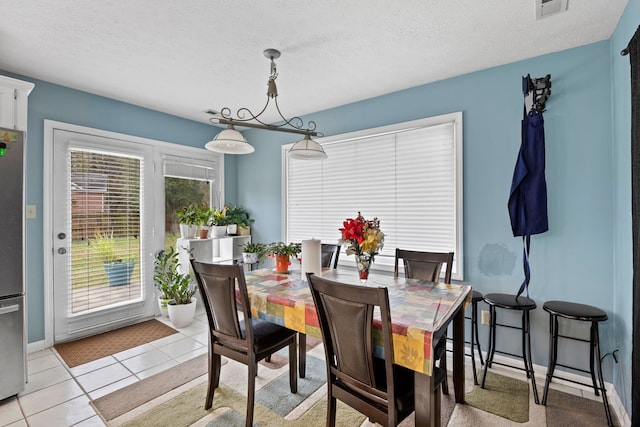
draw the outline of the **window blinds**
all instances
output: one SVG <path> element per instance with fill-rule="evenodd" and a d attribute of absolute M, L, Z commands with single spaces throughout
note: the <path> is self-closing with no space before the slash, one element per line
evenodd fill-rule
<path fill-rule="evenodd" d="M 458 169 L 456 140 L 457 122 L 449 120 L 444 123 L 340 140 L 322 145 L 329 157 L 321 162 L 286 160 L 286 224 L 285 231 L 288 242 L 316 238 L 328 243 L 337 241 L 340 237 L 339 229 L 346 218 L 354 218 L 359 211 L 367 219 L 379 217 L 386 244 L 372 267 L 392 266 L 396 247 L 412 250 L 446 252 L 461 249 L 458 233 L 458 198 L 457 189 Z M 353 260 L 341 257 L 342 264 L 353 265 Z M 461 253 L 456 253 L 456 258 L 461 260 Z"/>

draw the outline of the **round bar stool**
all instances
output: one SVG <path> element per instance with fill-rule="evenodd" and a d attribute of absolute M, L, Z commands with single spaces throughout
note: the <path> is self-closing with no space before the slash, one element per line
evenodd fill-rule
<path fill-rule="evenodd" d="M 527 375 L 527 378 L 531 379 L 535 403 L 539 405 L 539 399 L 535 379 L 531 354 L 530 329 L 530 317 L 529 312 L 537 307 L 536 303 L 531 299 L 521 296 L 517 297 L 512 294 L 492 293 L 484 296 L 484 301 L 489 305 L 490 313 L 489 348 L 485 362 L 481 388 L 485 388 L 485 383 L 487 371 L 493 363 L 525 371 Z M 496 326 L 499 326 L 514 329 L 518 329 L 522 331 L 522 355 L 514 354 L 502 351 L 496 350 Z M 522 322 L 521 327 L 498 323 L 496 319 L 496 308 L 508 310 L 518 310 L 522 312 Z M 498 353 L 522 358 L 524 362 L 524 369 L 520 367 L 493 361 L 495 353 Z"/>
<path fill-rule="evenodd" d="M 607 313 L 598 308 L 583 304 L 561 301 L 546 301 L 542 308 L 550 314 L 550 335 L 549 360 L 543 396 L 542 404 L 546 406 L 549 385 L 553 377 L 582 385 L 593 387 L 595 395 L 598 396 L 601 390 L 608 425 L 613 426 L 611 415 L 602 374 L 600 349 L 598 323 L 608 319 Z M 558 337 L 588 343 L 590 347 L 590 363 L 589 370 L 582 369 L 567 365 L 557 363 Z M 559 317 L 566 319 L 591 322 L 589 340 L 559 334 Z M 556 365 L 586 373 L 590 373 L 592 384 L 583 383 L 554 375 Z M 599 383 L 596 380 L 596 372 Z"/>
<path fill-rule="evenodd" d="M 466 319 L 471 321 L 471 332 L 470 341 L 465 341 L 465 344 L 471 344 L 471 354 L 464 354 L 471 358 L 473 372 L 474 384 L 479 385 L 478 381 L 475 358 L 475 353 L 477 350 L 482 366 L 484 363 L 479 338 L 477 316 L 477 304 L 485 299 L 479 291 L 472 291 L 471 313 L 470 316 L 465 316 Z M 436 358 L 440 361 L 439 367 L 446 371 L 447 369 L 446 356 L 443 357 L 442 351 L 438 352 L 438 348 L 435 349 Z M 445 377 L 442 387 L 443 394 L 448 395 L 448 382 Z M 447 340 L 452 340 L 449 335 L 447 330 Z M 447 352 L 452 352 L 452 350 L 446 349 Z"/>

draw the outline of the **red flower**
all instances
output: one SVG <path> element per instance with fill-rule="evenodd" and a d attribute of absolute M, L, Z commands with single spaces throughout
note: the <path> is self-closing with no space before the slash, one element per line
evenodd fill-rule
<path fill-rule="evenodd" d="M 363 217 L 359 215 L 356 219 L 349 218 L 343 222 L 343 227 L 338 230 L 342 232 L 342 239 L 346 241 L 352 240 L 356 240 L 360 245 L 364 240 L 364 227 L 366 223 Z"/>

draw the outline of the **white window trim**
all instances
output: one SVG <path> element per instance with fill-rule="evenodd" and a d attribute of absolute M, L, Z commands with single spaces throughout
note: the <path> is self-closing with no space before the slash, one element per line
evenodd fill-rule
<path fill-rule="evenodd" d="M 456 171 L 454 178 L 455 198 L 455 224 L 456 228 L 454 265 L 452 279 L 460 281 L 464 279 L 463 219 L 463 116 L 461 111 L 437 116 L 352 132 L 324 137 L 316 140 L 322 145 L 329 144 L 340 141 L 350 140 L 404 130 L 440 125 L 446 123 L 453 123 L 454 129 L 454 160 Z M 287 213 L 287 152 L 293 144 L 283 145 L 281 151 L 282 175 L 281 179 L 282 185 L 282 212 Z M 282 214 L 282 240 L 287 241 L 286 231 L 287 227 L 287 221 L 286 214 Z M 374 264 L 372 268 L 389 271 L 389 267 L 381 267 Z M 341 261 L 348 257 L 340 257 Z"/>

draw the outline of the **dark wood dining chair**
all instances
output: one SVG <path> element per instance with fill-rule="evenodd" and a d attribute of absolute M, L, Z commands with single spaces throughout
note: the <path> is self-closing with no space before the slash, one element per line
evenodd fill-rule
<path fill-rule="evenodd" d="M 270 322 L 252 317 L 250 309 L 250 304 L 242 265 L 227 265 L 203 263 L 191 259 L 191 263 L 203 301 L 209 325 L 208 389 L 204 409 L 211 409 L 215 390 L 219 385 L 222 355 L 248 366 L 248 381 L 246 427 L 253 426 L 255 390 L 255 378 L 257 374 L 257 363 L 278 350 L 288 346 L 289 350 L 289 380 L 291 393 L 297 393 L 296 350 L 296 332 Z"/>
<path fill-rule="evenodd" d="M 331 427 L 335 426 L 337 400 L 340 400 L 368 417 L 370 421 L 386 426 L 395 426 L 413 412 L 415 407 L 414 371 L 395 364 L 388 293 L 385 287 L 368 287 L 345 284 L 321 278 L 311 273 L 306 273 L 315 305 L 324 344 L 327 375 L 327 388 L 328 400 L 326 426 Z M 374 310 L 379 310 L 384 359 L 374 356 L 373 322 Z M 436 367 L 433 383 L 438 387 L 445 375 L 442 371 Z M 436 395 L 440 394 L 438 389 Z"/>
<path fill-rule="evenodd" d="M 322 244 L 321 245 L 321 268 L 337 268 L 340 251 L 340 245 L 336 244 Z M 300 333 L 298 335 L 298 348 L 299 358 L 298 362 L 299 366 L 299 374 L 300 378 L 305 378 L 306 372 L 306 334 Z"/>
<path fill-rule="evenodd" d="M 399 270 L 399 260 L 402 260 L 404 268 L 404 277 L 411 278 L 431 282 L 440 282 L 440 278 L 443 265 L 445 265 L 444 283 L 451 283 L 452 267 L 454 256 L 454 252 L 427 252 L 407 250 L 396 248 L 394 266 L 394 277 L 398 278 Z M 439 366 L 446 374 L 446 342 L 447 338 L 446 334 L 439 340 L 434 349 L 435 358 L 438 360 Z M 448 396 L 448 379 L 445 377 L 442 389 L 444 394 Z"/>
<path fill-rule="evenodd" d="M 336 244 L 329 244 L 321 243 L 321 266 L 324 268 L 337 268 L 340 252 L 340 245 Z"/>

